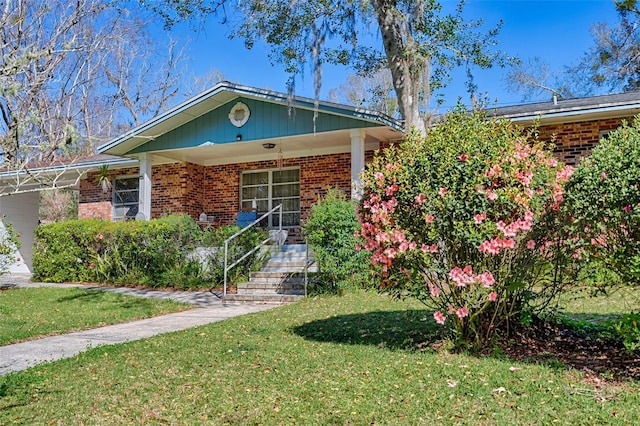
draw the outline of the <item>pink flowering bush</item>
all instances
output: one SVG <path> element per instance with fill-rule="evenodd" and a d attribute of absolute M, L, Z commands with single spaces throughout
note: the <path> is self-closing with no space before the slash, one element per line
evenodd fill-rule
<path fill-rule="evenodd" d="M 364 239 L 363 249 L 371 252 L 373 261 L 382 268 L 382 287 L 398 297 L 415 296 L 436 311 L 433 316 L 436 323 L 453 326 L 460 338 L 477 343 L 490 339 L 497 330 L 536 313 L 548 305 L 562 285 L 561 263 L 566 251 L 557 214 L 564 197 L 563 185 L 571 176 L 571 169 L 559 164 L 545 146 L 506 122 L 460 111 L 452 114 L 432 129 L 426 139 L 412 134 L 400 146 L 393 146 L 378 155 L 363 173 L 363 194 L 358 211 L 361 224 L 359 235 Z"/>
<path fill-rule="evenodd" d="M 622 127 L 610 133 L 592 152 L 590 156 L 582 160 L 567 185 L 567 198 L 564 208 L 571 218 L 570 231 L 579 246 L 579 254 L 584 260 L 603 265 L 609 270 L 614 272 L 627 283 L 640 284 L 640 123 L 637 118 L 632 125 L 624 123 Z"/>

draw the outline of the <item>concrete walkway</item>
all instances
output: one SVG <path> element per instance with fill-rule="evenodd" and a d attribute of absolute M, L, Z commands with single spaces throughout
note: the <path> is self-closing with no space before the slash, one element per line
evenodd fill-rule
<path fill-rule="evenodd" d="M 23 370 L 41 363 L 75 356 L 79 353 L 96 346 L 114 344 L 142 339 L 164 333 L 182 330 L 223 320 L 232 317 L 265 310 L 276 305 L 244 304 L 223 304 L 214 294 L 207 292 L 170 292 L 90 286 L 72 284 L 53 284 L 31 283 L 13 278 L 9 283 L 5 277 L 0 287 L 36 287 L 40 286 L 77 287 L 92 289 L 98 291 L 112 291 L 135 296 L 177 300 L 199 306 L 197 308 L 187 311 L 159 316 L 152 318 L 57 336 L 43 338 L 13 345 L 0 346 L 0 375 Z"/>

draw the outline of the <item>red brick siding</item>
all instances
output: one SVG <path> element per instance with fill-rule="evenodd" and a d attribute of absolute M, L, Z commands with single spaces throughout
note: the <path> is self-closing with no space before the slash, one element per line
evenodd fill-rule
<path fill-rule="evenodd" d="M 623 121 L 622 117 L 617 119 L 611 119 L 543 126 L 538 129 L 540 133 L 540 139 L 544 141 L 552 141 L 556 144 L 555 154 L 560 161 L 570 165 L 576 165 L 581 158 L 589 154 L 590 150 L 599 142 L 600 132 L 612 130 L 618 128 Z M 632 121 L 633 117 L 627 117 L 626 121 Z"/>
<path fill-rule="evenodd" d="M 112 205 L 112 190 L 104 192 L 98 183 L 98 172 L 89 172 L 86 177 L 80 181 L 78 216 L 81 219 L 98 219 L 111 220 L 113 212 Z M 119 176 L 135 176 L 139 175 L 139 169 L 137 168 L 131 168 L 109 171 L 108 178 L 112 182 Z"/>
<path fill-rule="evenodd" d="M 152 217 L 156 218 L 170 213 L 186 213 L 197 219 L 202 212 L 215 217 L 220 224 L 234 224 L 240 204 L 240 175 L 244 171 L 278 168 L 275 160 L 255 162 L 230 164 L 206 167 L 190 163 L 177 163 L 152 166 Z M 301 184 L 301 215 L 303 222 L 308 216 L 311 206 L 325 193 L 328 186 L 338 187 L 343 190 L 350 196 L 351 188 L 351 157 L 349 153 L 285 159 L 282 167 L 299 167 Z M 80 190 L 80 218 L 94 217 L 111 218 L 111 192 L 105 195 L 95 182 L 97 174 L 93 173 L 81 181 Z M 109 176 L 112 180 L 119 176 L 138 175 L 138 168 L 112 171 Z M 294 237 L 299 236 L 299 232 L 292 232 Z"/>

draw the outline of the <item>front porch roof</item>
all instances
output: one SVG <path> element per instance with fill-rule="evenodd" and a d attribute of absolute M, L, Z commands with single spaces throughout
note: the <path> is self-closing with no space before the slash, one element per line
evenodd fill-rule
<path fill-rule="evenodd" d="M 103 153 L 137 158 L 146 153 L 153 153 L 153 163 L 183 161 L 206 165 L 227 163 L 235 161 L 251 161 L 264 159 L 282 150 L 285 157 L 327 154 L 337 152 L 348 152 L 350 148 L 350 132 L 354 129 L 364 130 L 365 144 L 372 148 L 377 147 L 378 142 L 402 139 L 403 130 L 400 122 L 383 114 L 343 105 L 300 97 L 290 97 L 286 94 L 239 85 L 227 82 L 222 82 L 204 92 L 98 148 L 98 153 Z M 250 113 L 250 119 L 240 127 L 234 126 L 229 119 L 229 112 L 239 101 L 248 106 Z M 275 149 L 267 150 L 261 145 L 268 142 L 275 144 Z"/>

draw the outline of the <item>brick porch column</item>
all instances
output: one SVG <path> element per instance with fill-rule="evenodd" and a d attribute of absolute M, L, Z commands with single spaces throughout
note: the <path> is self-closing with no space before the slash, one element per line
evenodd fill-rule
<path fill-rule="evenodd" d="M 350 131 L 351 143 L 351 172 L 352 194 L 352 199 L 359 199 L 361 195 L 361 184 L 359 175 L 362 170 L 364 170 L 365 162 L 365 133 L 364 129 L 353 129 Z"/>

